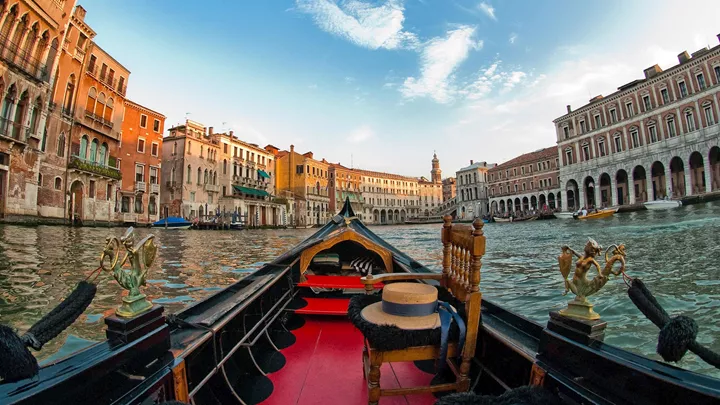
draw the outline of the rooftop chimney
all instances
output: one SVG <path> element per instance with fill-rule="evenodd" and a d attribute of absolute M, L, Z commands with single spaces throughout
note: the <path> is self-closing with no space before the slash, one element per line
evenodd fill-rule
<path fill-rule="evenodd" d="M 720 34 L 717 34 L 718 41 L 720 42 Z"/>
<path fill-rule="evenodd" d="M 211 126 L 209 127 L 208 128 L 208 135 L 211 136 L 213 135 L 213 129 L 215 129 Z"/>
<path fill-rule="evenodd" d="M 649 79 L 656 76 L 663 71 L 659 66 L 659 65 L 655 64 L 655 65 L 645 69 L 644 72 L 645 79 Z"/>
<path fill-rule="evenodd" d="M 567 111 L 567 113 L 571 113 L 572 112 L 571 105 L 567 105 L 566 107 Z"/>
<path fill-rule="evenodd" d="M 474 163 L 472 159 L 470 161 L 470 165 L 472 165 Z"/>
<path fill-rule="evenodd" d="M 290 152 L 293 152 L 294 150 L 294 145 L 290 145 Z"/>
<path fill-rule="evenodd" d="M 682 53 L 678 54 L 678 60 L 680 64 L 687 62 L 690 58 L 690 56 L 687 51 L 683 51 Z"/>
<path fill-rule="evenodd" d="M 234 132 L 235 131 L 231 130 L 229 132 L 230 137 L 234 137 Z"/>

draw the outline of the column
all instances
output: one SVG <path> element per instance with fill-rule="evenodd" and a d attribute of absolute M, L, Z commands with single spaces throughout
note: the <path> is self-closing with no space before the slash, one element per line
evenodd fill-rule
<path fill-rule="evenodd" d="M 629 204 L 635 204 L 636 200 L 635 201 L 634 182 L 633 176 L 632 169 L 631 171 L 628 175 L 628 183 L 627 181 L 628 186 Z"/>
<path fill-rule="evenodd" d="M 665 179 L 666 195 L 669 198 L 673 197 L 672 179 L 672 175 L 669 163 L 663 167 L 665 167 Z"/>
<path fill-rule="evenodd" d="M 602 203 L 601 200 L 601 191 L 599 181 L 598 181 L 594 183 L 595 187 L 594 186 L 595 202 L 595 208 L 596 208 L 600 207 Z"/>
<path fill-rule="evenodd" d="M 611 175 L 611 202 L 612 206 L 617 206 L 618 204 L 618 200 L 617 183 L 615 175 Z"/>
<path fill-rule="evenodd" d="M 646 185 L 647 201 L 654 201 L 653 186 L 652 171 L 650 170 L 646 170 Z"/>
<path fill-rule="evenodd" d="M 580 209 L 584 206 L 586 206 L 586 202 L 585 195 L 584 185 L 579 185 L 578 189 L 576 195 L 577 193 L 576 201 L 577 199 L 576 206 L 576 210 Z"/>
<path fill-rule="evenodd" d="M 692 191 L 692 179 L 691 172 L 692 174 L 692 169 L 690 169 L 689 160 L 685 166 L 684 174 L 685 186 L 685 196 L 689 196 L 693 194 Z"/>
<path fill-rule="evenodd" d="M 709 154 L 705 156 L 703 160 L 704 164 L 704 168 L 705 186 L 705 192 L 711 192 L 712 190 L 712 169 L 710 165 L 710 163 Z"/>

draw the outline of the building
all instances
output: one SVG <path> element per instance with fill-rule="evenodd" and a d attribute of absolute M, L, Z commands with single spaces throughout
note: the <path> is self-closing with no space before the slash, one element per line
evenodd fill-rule
<path fill-rule="evenodd" d="M 456 197 L 456 177 L 450 177 L 442 180 L 442 202 L 446 202 Z"/>
<path fill-rule="evenodd" d="M 289 195 L 293 200 L 294 205 L 291 210 L 292 214 L 288 225 L 301 227 L 324 224 L 334 213 L 329 212 L 329 163 L 324 159 L 320 161 L 314 159 L 312 151 L 302 154 L 296 153 L 292 144 L 289 151 L 277 151 L 276 162 L 276 188 L 280 196 Z"/>
<path fill-rule="evenodd" d="M 418 180 L 418 188 L 420 200 L 420 216 L 428 216 L 436 214 L 442 204 L 443 198 L 443 190 L 440 165 L 436 154 L 434 154 L 432 159 L 431 178 L 430 180 L 424 177 L 420 177 Z"/>
<path fill-rule="evenodd" d="M 683 52 L 678 55 L 678 64 L 663 71 L 657 64 L 644 70 L 644 77 L 619 87 L 616 92 L 604 97 L 598 96 L 574 111 L 568 105 L 567 113 L 553 121 L 557 132 L 557 152 L 561 161 L 560 178 L 568 209 L 634 204 L 665 197 L 676 198 L 710 192 L 720 189 L 719 143 L 720 133 L 720 44 L 710 49 L 703 48 L 691 54 Z"/>
<path fill-rule="evenodd" d="M 329 181 L 330 197 L 329 209 L 331 214 L 337 213 L 342 207 L 346 198 L 350 200 L 351 206 L 357 215 L 361 215 L 364 209 L 363 200 L 361 189 L 362 179 L 362 175 L 355 170 L 343 166 L 339 163 L 329 165 L 329 171 L 330 177 Z"/>
<path fill-rule="evenodd" d="M 524 154 L 489 169 L 487 173 L 490 210 L 493 214 L 516 214 L 546 209 L 550 210 L 563 207 L 560 192 L 557 147 L 550 147 L 533 152 Z"/>
<path fill-rule="evenodd" d="M 124 163 L 120 165 L 121 176 L 120 185 L 120 210 L 116 219 L 119 222 L 144 224 L 153 223 L 159 219 L 160 189 L 161 179 L 160 174 L 162 157 L 161 152 L 164 129 L 165 116 L 148 108 L 126 99 L 124 103 L 125 108 L 119 157 Z"/>
<path fill-rule="evenodd" d="M 484 162 L 475 162 L 470 159 L 470 165 L 461 169 L 456 172 L 457 186 L 457 194 L 456 198 L 457 212 L 457 218 L 462 219 L 471 219 L 483 216 L 489 212 L 488 201 L 488 171 L 497 165 Z"/>
<path fill-rule="evenodd" d="M 55 145 L 56 139 L 44 136 L 51 100 L 51 91 L 55 78 L 61 46 L 67 41 L 64 36 L 67 30 L 75 1 L 21 0 L 13 2 L 0 1 L 0 93 L 2 97 L 2 106 L 0 110 L 0 217 L 10 220 L 50 213 L 61 217 L 63 201 L 64 171 L 54 171 L 48 176 L 41 171 L 43 156 L 50 148 L 48 155 L 56 151 Z M 57 213 L 39 210 L 37 205 L 49 202 L 60 207 Z M 52 164 L 64 168 L 63 157 L 53 160 Z M 62 183 L 55 182 L 58 177 Z"/>
<path fill-rule="evenodd" d="M 207 220 L 209 216 L 214 216 L 219 206 L 220 191 L 216 163 L 221 150 L 217 138 L 213 138 L 206 128 L 200 123 L 190 120 L 186 120 L 185 124 L 177 125 L 169 129 L 169 135 L 163 138 L 162 153 L 161 178 L 166 179 L 161 188 L 160 199 L 160 205 L 163 216 L 177 216 L 189 219 Z"/>
<path fill-rule="evenodd" d="M 361 178 L 361 190 L 363 202 L 363 211 L 357 215 L 362 215 L 362 220 L 369 224 L 392 224 L 403 223 L 406 219 L 419 216 L 420 210 L 420 203 L 418 178 L 393 174 L 357 169 L 353 169 Z"/>

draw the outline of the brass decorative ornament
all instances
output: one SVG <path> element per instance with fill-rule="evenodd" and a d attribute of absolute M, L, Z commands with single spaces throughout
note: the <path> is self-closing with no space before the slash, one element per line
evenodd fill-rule
<path fill-rule="evenodd" d="M 134 230 L 131 226 L 121 238 L 113 237 L 106 238 L 106 245 L 100 259 L 100 265 L 103 270 L 112 271 L 112 275 L 121 287 L 129 291 L 128 295 L 122 298 L 123 303 L 116 310 L 116 315 L 125 318 L 131 318 L 152 308 L 152 304 L 146 299 L 146 295 L 140 292 L 140 286 L 145 286 L 147 273 L 155 258 L 157 250 L 154 240 L 154 235 L 149 235 L 134 244 Z M 120 254 L 123 246 L 127 252 L 120 260 Z M 128 260 L 130 264 L 130 268 L 123 268 Z M 110 259 L 110 264 L 106 267 L 106 259 Z"/>
<path fill-rule="evenodd" d="M 593 310 L 593 305 L 586 298 L 598 292 L 608 282 L 610 274 L 617 276 L 621 274 L 625 277 L 625 260 L 626 256 L 624 244 L 617 245 L 613 243 L 605 252 L 605 266 L 601 269 L 600 265 L 595 258 L 601 253 L 602 247 L 593 239 L 589 238 L 582 256 L 567 246 L 562 246 L 562 252 L 558 259 L 561 273 L 564 279 L 565 289 L 564 296 L 570 291 L 576 295 L 574 299 L 568 302 L 568 306 L 559 312 L 561 315 L 586 320 L 598 320 L 601 316 Z M 574 274 L 570 280 L 569 277 L 573 256 L 577 257 Z M 588 279 L 587 274 L 593 266 L 599 273 L 592 279 Z M 620 263 L 619 269 L 614 270 L 615 263 Z"/>

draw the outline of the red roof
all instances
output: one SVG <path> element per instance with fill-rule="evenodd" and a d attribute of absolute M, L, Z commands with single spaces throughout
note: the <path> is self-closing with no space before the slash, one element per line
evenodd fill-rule
<path fill-rule="evenodd" d="M 554 146 L 521 155 L 488 170 L 488 172 L 494 172 L 506 169 L 507 168 L 526 164 L 557 157 L 558 156 L 557 147 Z"/>

